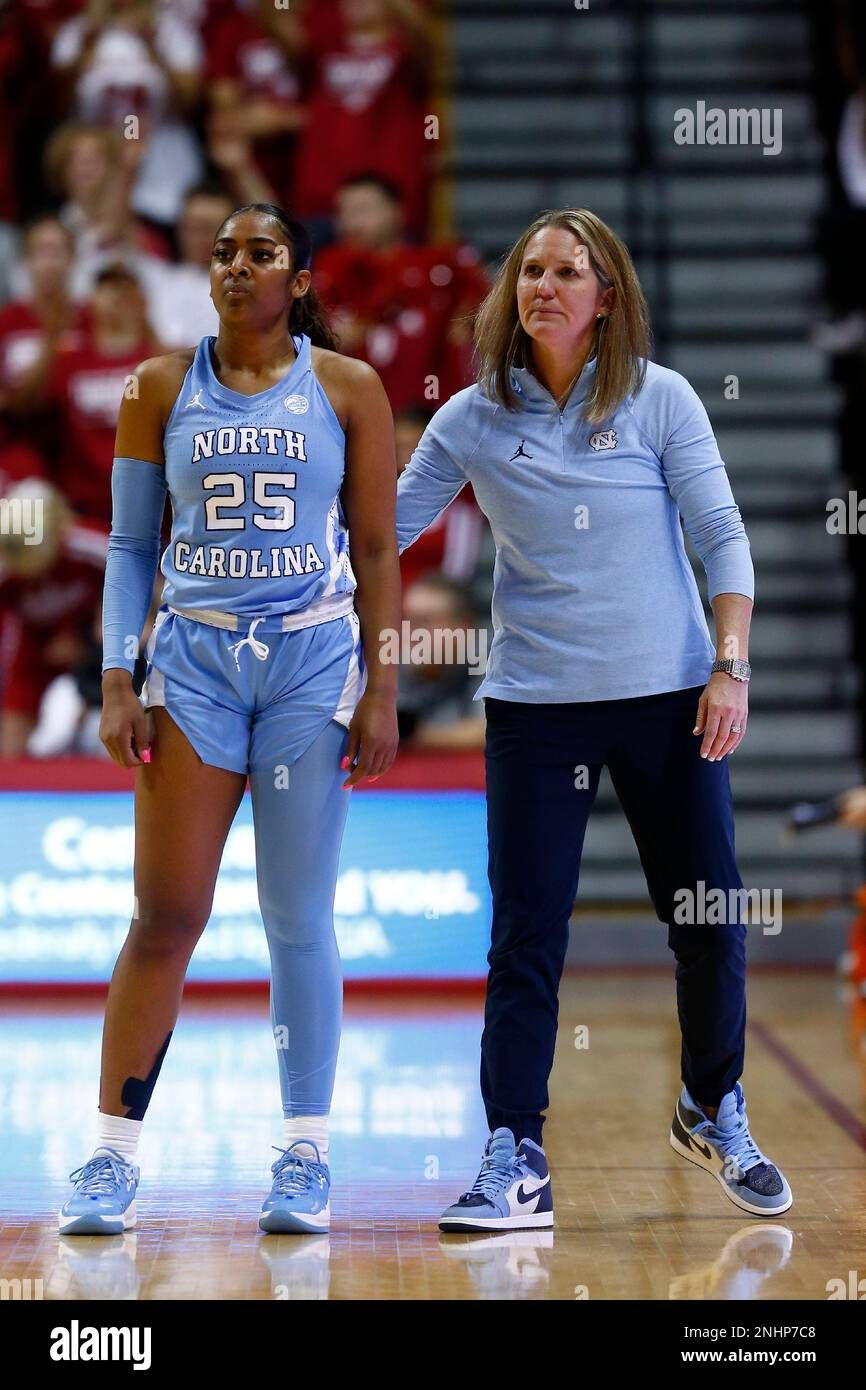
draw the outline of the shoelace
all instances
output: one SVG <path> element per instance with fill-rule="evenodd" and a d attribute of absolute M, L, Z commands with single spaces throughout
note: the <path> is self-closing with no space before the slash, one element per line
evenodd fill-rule
<path fill-rule="evenodd" d="M 261 616 L 252 620 L 246 637 L 237 643 L 230 645 L 228 649 L 234 656 L 238 671 L 240 670 L 239 653 L 241 649 L 248 644 L 256 657 L 260 660 L 266 660 L 269 654 L 269 647 L 255 637 L 255 629 L 265 618 Z"/>
<path fill-rule="evenodd" d="M 466 1196 L 479 1195 L 489 1199 L 499 1194 L 512 1183 L 517 1175 L 518 1160 L 515 1154 L 506 1158 L 506 1166 L 502 1166 L 502 1161 L 494 1162 L 494 1155 L 485 1155 L 478 1176 Z"/>
<path fill-rule="evenodd" d="M 721 1135 L 721 1142 L 714 1137 L 714 1141 L 726 1158 L 734 1158 L 740 1171 L 744 1174 L 757 1164 L 768 1162 L 750 1137 L 746 1115 L 744 1110 L 738 1117 L 736 1124 L 732 1130 L 720 1130 L 709 1120 L 701 1123 L 695 1132 L 702 1133 L 708 1130 L 713 1130 L 715 1135 Z"/>
<path fill-rule="evenodd" d="M 327 1173 L 325 1165 L 292 1152 L 291 1149 L 284 1151 L 277 1149 L 281 1156 L 272 1166 L 277 1191 L 282 1195 L 297 1195 L 309 1187 L 312 1181 L 324 1186 L 327 1179 Z"/>
<path fill-rule="evenodd" d="M 70 1173 L 70 1180 L 77 1184 L 80 1195 L 110 1195 L 119 1185 L 129 1182 L 131 1177 L 131 1165 L 106 1155 L 94 1156 L 84 1165 Z"/>

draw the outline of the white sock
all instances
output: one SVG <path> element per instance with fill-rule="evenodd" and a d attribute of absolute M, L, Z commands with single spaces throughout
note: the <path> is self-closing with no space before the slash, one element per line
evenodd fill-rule
<path fill-rule="evenodd" d="M 329 1117 L 325 1115 L 284 1117 L 284 1146 L 287 1148 L 298 1140 L 310 1140 L 317 1145 L 322 1162 L 327 1163 L 329 1148 L 329 1137 L 328 1133 Z M 302 1144 L 296 1151 L 302 1157 L 315 1159 L 315 1154 L 310 1144 Z"/>
<path fill-rule="evenodd" d="M 98 1117 L 97 1134 L 97 1142 L 94 1155 L 102 1153 L 107 1149 L 114 1150 L 130 1161 L 135 1160 L 143 1122 L 100 1112 Z"/>

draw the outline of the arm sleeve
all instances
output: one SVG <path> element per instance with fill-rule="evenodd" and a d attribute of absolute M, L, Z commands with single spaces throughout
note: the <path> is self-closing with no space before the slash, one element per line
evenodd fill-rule
<path fill-rule="evenodd" d="M 161 527 L 167 493 L 164 469 L 150 462 L 132 458 L 115 457 L 112 470 L 112 527 L 109 537 L 103 596 L 103 671 L 117 667 L 133 672 L 138 654 L 141 634 L 150 605 L 159 557 Z"/>
<path fill-rule="evenodd" d="M 469 443 L 470 433 L 460 428 L 462 415 L 456 398 L 452 398 L 437 413 L 428 425 L 407 466 L 398 480 L 396 514 L 398 547 L 400 554 L 430 526 L 460 491 L 467 481 L 464 465 L 456 458 L 457 441 Z"/>
<path fill-rule="evenodd" d="M 748 539 L 713 432 L 706 410 L 696 392 L 684 378 L 675 376 L 676 384 L 662 422 L 660 457 L 670 492 L 682 516 L 685 528 L 707 572 L 709 600 L 721 593 L 737 593 L 754 598 L 754 571 Z"/>

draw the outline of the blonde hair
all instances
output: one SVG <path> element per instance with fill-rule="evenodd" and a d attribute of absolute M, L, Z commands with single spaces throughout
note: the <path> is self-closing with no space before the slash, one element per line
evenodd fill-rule
<path fill-rule="evenodd" d="M 589 357 L 598 359 L 595 374 L 583 411 L 589 423 L 600 423 L 610 417 L 626 397 L 640 389 L 646 374 L 646 361 L 650 352 L 650 328 L 648 307 L 627 247 L 608 225 L 587 209 L 546 210 L 530 225 L 507 254 L 492 288 L 475 317 L 474 337 L 479 357 L 478 380 L 489 398 L 513 410 L 519 405 L 510 381 L 511 367 L 532 367 L 531 340 L 518 319 L 516 288 L 527 244 L 540 231 L 551 226 L 570 231 L 587 250 L 590 265 L 603 288 L 613 287 L 615 296 L 611 312 L 596 322 Z"/>

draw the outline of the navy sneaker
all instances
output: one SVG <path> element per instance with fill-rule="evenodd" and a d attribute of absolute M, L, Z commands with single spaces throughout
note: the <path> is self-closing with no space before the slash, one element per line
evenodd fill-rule
<path fill-rule="evenodd" d="M 761 1216 L 776 1216 L 790 1208 L 793 1201 L 791 1190 L 781 1172 L 759 1149 L 752 1139 L 749 1130 L 742 1087 L 739 1082 L 721 1101 L 715 1122 L 711 1121 L 694 1101 L 684 1087 L 676 1105 L 670 1135 L 670 1143 L 677 1153 L 713 1174 L 730 1200 L 742 1210 Z"/>
<path fill-rule="evenodd" d="M 553 1206 L 549 1170 L 543 1149 L 529 1139 L 523 1139 L 517 1149 L 511 1129 L 497 1128 L 488 1141 L 478 1176 L 472 1187 L 442 1213 L 438 1227 L 443 1231 L 506 1230 L 548 1227 L 553 1226 Z"/>

